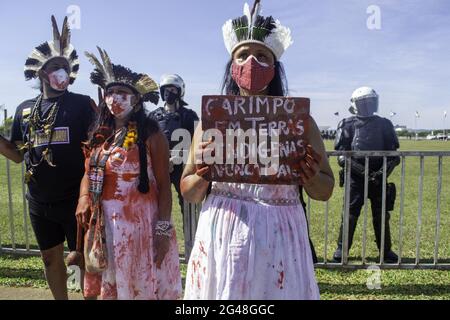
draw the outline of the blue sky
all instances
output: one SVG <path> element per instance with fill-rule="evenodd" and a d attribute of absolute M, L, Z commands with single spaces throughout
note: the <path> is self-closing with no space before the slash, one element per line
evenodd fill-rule
<path fill-rule="evenodd" d="M 416 109 L 420 114 L 418 128 L 442 128 L 444 123 L 443 116 L 444 110 L 450 111 L 450 2 L 446 0 L 339 0 L 263 0 L 263 15 L 272 15 L 291 28 L 295 44 L 285 53 L 282 59 L 286 69 L 292 96 L 310 97 L 312 114 L 321 126 L 336 126 L 339 119 L 333 114 L 339 110 L 340 117 L 349 115 L 348 111 L 350 95 L 357 87 L 365 85 L 374 87 L 381 95 L 380 114 L 388 117 L 391 111 L 397 112 L 392 122 L 414 128 Z M 87 50 L 93 51 L 98 44 L 108 51 L 113 61 L 130 67 L 135 71 L 147 73 L 158 81 L 163 73 L 179 73 L 187 83 L 186 101 L 199 113 L 202 94 L 218 94 L 226 62 L 229 58 L 222 41 L 221 28 L 225 20 L 241 15 L 244 1 L 238 0 L 217 1 L 199 0 L 146 1 L 134 0 L 122 1 L 50 0 L 32 1 L 0 1 L 0 104 L 6 104 L 10 113 L 22 101 L 37 94 L 23 78 L 23 65 L 28 54 L 37 45 L 51 38 L 50 15 L 55 14 L 61 23 L 69 5 L 77 5 L 81 10 L 81 29 L 72 31 L 72 41 L 81 56 L 81 73 L 71 90 L 96 97 L 96 90 L 88 80 L 91 66 L 82 53 Z M 381 10 L 381 30 L 368 30 L 366 23 L 369 16 L 366 11 L 369 5 L 377 5 Z M 450 117 L 446 125 L 450 128 Z"/>

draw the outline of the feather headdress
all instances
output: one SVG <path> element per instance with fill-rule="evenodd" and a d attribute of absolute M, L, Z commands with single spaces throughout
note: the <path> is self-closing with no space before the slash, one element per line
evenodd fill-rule
<path fill-rule="evenodd" d="M 24 74 L 27 81 L 38 77 L 38 74 L 42 67 L 51 59 L 59 57 L 67 59 L 70 69 L 70 83 L 72 84 L 76 79 L 79 69 L 79 63 L 78 56 L 76 51 L 70 42 L 71 35 L 67 17 L 65 17 L 61 33 L 59 30 L 55 17 L 51 17 L 53 32 L 53 40 L 45 42 L 34 49 L 29 56 L 25 63 Z"/>
<path fill-rule="evenodd" d="M 231 55 L 239 45 L 247 43 L 259 43 L 267 47 L 274 53 L 275 57 L 279 60 L 287 48 L 293 43 L 291 35 L 290 29 L 281 25 L 280 21 L 276 20 L 272 17 L 264 17 L 260 15 L 261 11 L 261 0 L 256 0 L 251 11 L 248 3 L 245 3 L 244 8 L 244 15 L 238 18 L 226 22 L 222 28 L 225 45 L 228 51 Z"/>
<path fill-rule="evenodd" d="M 128 68 L 120 65 L 116 65 L 112 63 L 110 58 L 106 51 L 98 47 L 97 46 L 100 56 L 101 62 L 93 53 L 85 52 L 85 55 L 94 66 L 94 70 L 91 74 L 91 82 L 106 91 L 110 87 L 114 85 L 123 85 L 129 87 L 138 94 L 139 94 L 144 102 L 148 101 L 157 104 L 159 100 L 159 91 L 157 83 L 146 74 L 139 74 L 134 72 Z"/>

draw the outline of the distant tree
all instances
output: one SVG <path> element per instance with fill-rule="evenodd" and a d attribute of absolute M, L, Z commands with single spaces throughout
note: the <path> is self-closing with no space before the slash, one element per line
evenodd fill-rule
<path fill-rule="evenodd" d="M 8 135 L 10 134 L 10 130 L 13 122 L 13 117 L 8 117 L 0 127 L 0 133 L 3 135 Z"/>

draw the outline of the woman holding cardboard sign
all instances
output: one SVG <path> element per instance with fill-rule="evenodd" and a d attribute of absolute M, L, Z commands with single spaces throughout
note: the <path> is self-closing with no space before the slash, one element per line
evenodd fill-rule
<path fill-rule="evenodd" d="M 334 185 L 333 174 L 329 165 L 319 130 L 313 119 L 308 118 L 306 157 L 300 163 L 301 173 L 297 185 L 277 185 L 213 182 L 200 217 L 195 242 L 187 269 L 185 299 L 319 299 L 319 291 L 316 280 L 304 209 L 299 199 L 301 187 L 314 199 L 325 201 L 331 197 Z M 228 95 L 253 96 L 287 96 L 287 85 L 283 69 L 279 60 L 284 51 L 292 44 L 290 30 L 271 17 L 260 17 L 260 3 L 256 1 L 252 11 L 246 3 L 243 16 L 227 22 L 223 28 L 225 43 L 231 57 L 224 79 L 223 94 Z M 203 142 L 203 133 L 200 125 L 194 137 L 189 163 L 186 167 L 182 178 L 181 187 L 185 199 L 192 202 L 203 202 L 211 184 L 207 179 L 210 168 L 198 160 L 213 152 L 213 141 Z"/>

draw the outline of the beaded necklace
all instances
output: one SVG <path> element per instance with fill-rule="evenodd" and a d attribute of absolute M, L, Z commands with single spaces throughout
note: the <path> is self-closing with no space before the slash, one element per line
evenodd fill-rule
<path fill-rule="evenodd" d="M 42 164 L 44 161 L 51 167 L 56 167 L 53 161 L 53 154 L 51 148 L 52 141 L 57 117 L 62 97 L 55 102 L 51 104 L 47 116 L 44 116 L 44 113 L 41 108 L 43 97 L 42 93 L 38 98 L 31 112 L 28 128 L 28 142 L 21 149 L 27 149 L 29 155 L 28 160 L 29 167 L 25 175 L 25 182 L 28 184 L 33 177 L 35 168 Z M 47 141 L 46 148 L 42 153 L 41 157 L 37 162 L 33 162 L 33 156 L 35 153 L 34 146 L 38 134 L 42 134 Z"/>
<path fill-rule="evenodd" d="M 123 148 L 128 151 L 131 147 L 137 143 L 138 137 L 137 124 L 134 122 L 130 122 L 128 125 L 127 133 L 124 140 L 123 144 Z"/>
<path fill-rule="evenodd" d="M 102 193 L 105 173 L 106 164 L 114 148 L 121 146 L 128 151 L 137 141 L 137 127 L 135 122 L 130 122 L 126 128 L 124 127 L 116 131 L 104 142 L 103 147 L 99 148 L 91 158 L 90 163 L 89 177 L 90 185 L 90 193 L 91 193 L 93 202 L 99 201 Z"/>

